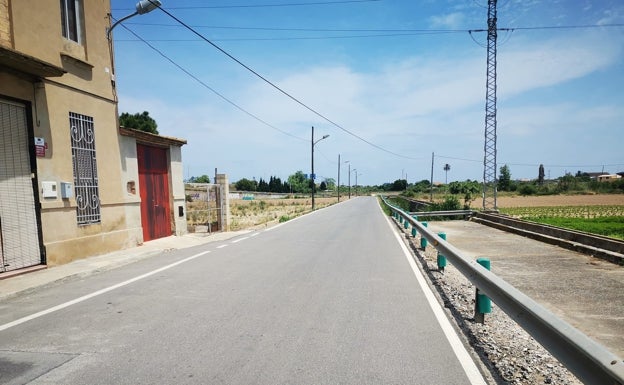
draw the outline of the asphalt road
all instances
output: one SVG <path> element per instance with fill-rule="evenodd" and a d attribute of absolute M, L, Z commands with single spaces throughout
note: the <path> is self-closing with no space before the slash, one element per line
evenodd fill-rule
<path fill-rule="evenodd" d="M 357 198 L 269 229 L 227 241 L 164 253 L 120 268 L 48 286 L 0 302 L 0 384 L 428 384 L 474 384 L 483 382 L 447 325 L 438 321 L 441 310 L 431 304 L 431 294 L 422 288 L 393 229 L 379 209 L 375 198 Z"/>

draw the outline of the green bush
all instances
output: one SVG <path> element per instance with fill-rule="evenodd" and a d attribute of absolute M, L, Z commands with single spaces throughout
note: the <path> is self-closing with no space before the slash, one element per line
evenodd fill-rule
<path fill-rule="evenodd" d="M 530 184 L 524 184 L 519 187 L 518 191 L 521 195 L 525 196 L 529 195 L 533 195 L 537 193 L 537 189 L 534 185 Z"/>

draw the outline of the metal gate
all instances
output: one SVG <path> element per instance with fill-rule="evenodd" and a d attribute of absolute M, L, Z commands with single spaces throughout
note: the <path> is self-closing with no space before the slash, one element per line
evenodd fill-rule
<path fill-rule="evenodd" d="M 139 187 L 141 199 L 141 214 L 143 233 L 143 240 L 147 241 L 172 235 L 171 214 L 171 207 L 169 189 L 169 180 L 167 154 L 167 149 L 137 144 L 137 155 L 139 174 Z"/>
<path fill-rule="evenodd" d="M 29 150 L 27 114 L 25 105 L 0 100 L 0 272 L 14 270 L 43 263 L 42 259 L 33 184 L 33 174 Z"/>

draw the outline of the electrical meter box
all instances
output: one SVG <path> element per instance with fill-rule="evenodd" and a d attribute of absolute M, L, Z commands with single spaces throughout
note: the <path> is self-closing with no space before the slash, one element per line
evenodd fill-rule
<path fill-rule="evenodd" d="M 58 195 L 57 190 L 57 183 L 52 181 L 43 181 L 41 182 L 42 190 L 42 194 L 43 198 L 57 198 Z"/>
<path fill-rule="evenodd" d="M 60 182 L 60 192 L 61 198 L 65 199 L 72 198 L 73 196 L 73 191 L 72 184 L 68 182 Z"/>

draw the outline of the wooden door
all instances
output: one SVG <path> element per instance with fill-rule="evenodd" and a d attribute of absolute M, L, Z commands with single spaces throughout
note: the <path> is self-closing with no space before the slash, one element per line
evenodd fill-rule
<path fill-rule="evenodd" d="M 168 170 L 167 149 L 137 144 L 137 154 L 139 174 L 139 186 L 141 201 L 141 215 L 144 241 L 147 241 L 172 235 L 171 216 L 171 207 L 169 189 L 169 177 Z"/>

